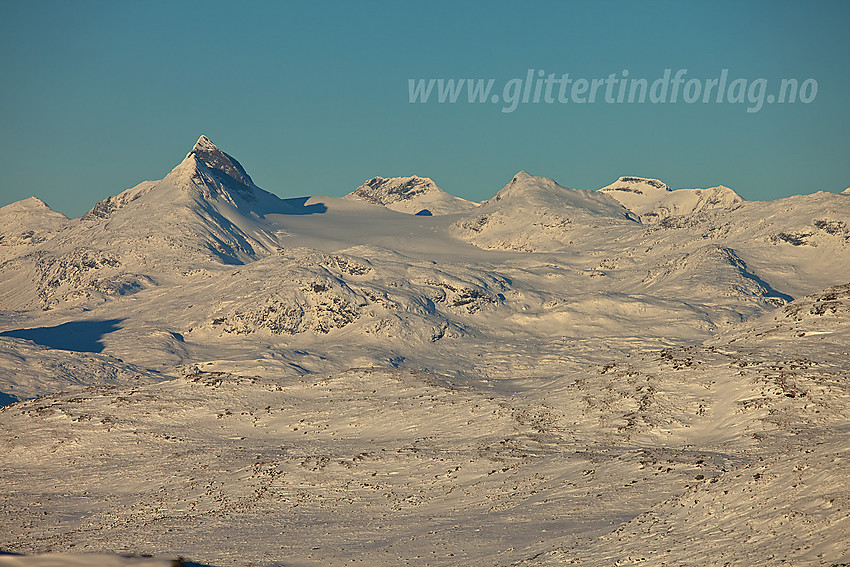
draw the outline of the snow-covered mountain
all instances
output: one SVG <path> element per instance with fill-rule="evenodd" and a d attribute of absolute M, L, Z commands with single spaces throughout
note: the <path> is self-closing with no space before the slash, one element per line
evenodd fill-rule
<path fill-rule="evenodd" d="M 464 239 L 484 248 L 526 251 L 551 250 L 568 247 L 590 227 L 595 230 L 627 230 L 636 226 L 636 217 L 614 199 L 599 193 L 562 187 L 550 178 L 533 176 L 521 170 L 513 179 L 490 199 L 484 202 L 473 212 L 452 224 L 453 233 Z"/>
<path fill-rule="evenodd" d="M 640 217 L 641 221 L 645 223 L 658 222 L 669 217 L 683 215 L 691 215 L 711 209 L 719 209 L 732 210 L 743 201 L 732 189 L 722 186 L 705 189 L 681 189 L 673 191 L 665 184 L 659 180 L 636 177 L 620 177 L 616 182 L 598 190 L 611 196 Z"/>
<path fill-rule="evenodd" d="M 850 562 L 844 504 L 850 492 L 840 460 L 848 447 L 847 337 L 850 327 L 850 194 L 813 193 L 769 202 L 747 202 L 725 187 L 672 191 L 659 180 L 625 177 L 599 191 L 576 190 L 522 171 L 481 205 L 452 197 L 425 178 L 372 179 L 345 198 L 314 196 L 284 200 L 256 186 L 239 162 L 203 137 L 169 174 L 102 200 L 80 219 L 67 219 L 34 198 L 0 208 L 0 404 L 2 461 L 0 551 L 88 551 L 183 556 L 212 565 L 229 564 L 475 564 L 613 564 L 650 558 L 677 564 L 845 563 Z"/>
<path fill-rule="evenodd" d="M 266 218 L 273 215 L 309 214 L 323 210 L 322 205 L 304 206 L 305 199 L 284 200 L 257 187 L 238 162 L 215 146 L 203 135 L 182 162 L 160 181 L 146 181 L 121 193 L 98 202 L 82 217 L 71 221 L 42 213 L 42 217 L 52 219 L 53 224 L 35 223 L 36 230 L 54 237 L 42 236 L 29 242 L 30 246 L 16 249 L 14 258 L 2 265 L 6 276 L 0 287 L 0 297 L 6 306 L 20 309 L 51 308 L 65 302 L 76 303 L 132 294 L 142 289 L 182 278 L 184 273 L 210 265 L 240 265 L 277 251 L 277 233 L 283 229 Z M 3 208 L 22 208 L 29 200 Z M 28 208 L 46 209 L 32 204 Z"/>
<path fill-rule="evenodd" d="M 411 176 L 390 178 L 375 177 L 369 180 L 347 195 L 346 198 L 359 200 L 372 204 L 385 206 L 389 209 L 404 213 L 429 216 L 449 214 L 467 211 L 475 208 L 477 203 L 453 196 L 443 191 L 429 178 Z"/>
<path fill-rule="evenodd" d="M 143 183 L 122 193 L 99 202 L 80 219 L 80 230 L 90 239 L 110 239 L 108 246 L 115 248 L 114 237 L 124 241 L 142 239 L 148 242 L 148 248 L 173 249 L 177 255 L 202 255 L 225 264 L 241 264 L 273 251 L 276 245 L 272 226 L 264 220 L 268 214 L 295 214 L 306 213 L 297 201 L 286 201 L 257 187 L 237 161 L 217 148 L 205 136 L 201 137 L 184 160 L 160 181 Z M 196 258 L 190 257 L 191 262 L 196 263 Z"/>
<path fill-rule="evenodd" d="M 60 213 L 51 210 L 47 204 L 35 197 L 31 197 L 0 208 L 0 261 L 4 261 L 12 257 L 29 246 L 43 242 L 51 237 L 69 223 L 69 219 Z"/>

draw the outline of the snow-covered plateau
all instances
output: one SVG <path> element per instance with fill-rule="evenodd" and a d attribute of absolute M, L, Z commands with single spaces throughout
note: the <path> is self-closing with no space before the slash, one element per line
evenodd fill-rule
<path fill-rule="evenodd" d="M 477 204 L 445 193 L 428 177 L 372 178 L 343 198 L 317 196 L 283 199 L 258 187 L 241 165 L 204 136 L 169 174 L 98 202 L 81 218 L 68 219 L 35 197 L 0 208 L 0 490 L 0 565 L 167 565 L 264 565 L 848 565 L 850 553 L 850 192 L 806 194 L 774 201 L 747 202 L 727 187 L 673 190 L 655 178 L 623 177 L 598 191 L 576 190 L 521 170 L 488 200 Z"/>

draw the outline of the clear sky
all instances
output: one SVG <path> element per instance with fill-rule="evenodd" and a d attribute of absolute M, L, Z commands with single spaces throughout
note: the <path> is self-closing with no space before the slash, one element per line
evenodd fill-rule
<path fill-rule="evenodd" d="M 822 190 L 839 192 L 850 186 L 850 33 L 850 2 L 723 1 L 451 2 L 180 2 L 0 0 L 0 206 L 35 194 L 68 216 L 79 216 L 97 200 L 149 179 L 160 179 L 185 156 L 201 133 L 241 161 L 258 185 L 281 196 L 343 195 L 373 176 L 427 175 L 449 193 L 480 201 L 491 196 L 521 168 L 579 189 L 598 189 L 624 174 L 659 178 L 674 188 L 730 186 L 747 199 L 770 199 Z M 506 113 L 504 102 L 469 103 L 466 91 L 457 103 L 409 103 L 408 79 L 494 79 L 493 95 L 501 96 L 512 79 L 524 80 L 529 69 L 569 80 L 614 78 L 646 79 L 648 86 L 667 70 L 687 69 L 683 81 L 716 79 L 727 68 L 729 81 L 765 79 L 764 93 L 778 94 L 780 79 L 816 80 L 817 94 L 807 103 L 764 104 L 756 113 L 751 102 L 684 102 L 681 84 L 677 102 L 608 103 L 600 89 L 595 102 L 545 103 L 544 92 Z"/>

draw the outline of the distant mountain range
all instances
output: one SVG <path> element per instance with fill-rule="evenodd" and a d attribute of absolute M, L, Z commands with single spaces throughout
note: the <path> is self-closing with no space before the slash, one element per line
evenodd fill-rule
<path fill-rule="evenodd" d="M 746 201 L 726 187 L 674 190 L 655 178 L 623 177 L 597 191 L 576 190 L 521 170 L 484 203 L 453 197 L 425 177 L 372 178 L 342 198 L 310 195 L 284 200 L 256 186 L 240 163 L 202 136 L 183 160 L 160 181 L 148 181 L 96 203 L 80 218 L 68 219 L 34 197 L 0 208 L 0 402 L 13 403 L 0 411 L 4 453 L 0 550 L 177 552 L 213 564 L 285 562 L 335 564 L 360 557 L 375 565 L 429 559 L 435 564 L 547 564 L 575 559 L 585 566 L 658 556 L 677 564 L 715 564 L 705 557 L 757 565 L 760 552 L 810 565 L 818 552 L 834 564 L 846 559 L 846 467 L 831 465 L 846 443 L 848 284 L 850 280 L 850 194 L 817 193 L 773 201 Z M 741 517 L 772 533 L 770 546 L 723 531 L 724 524 L 743 530 Z M 793 469 L 788 460 L 816 441 L 824 450 L 800 460 L 823 477 Z M 810 493 L 792 492 L 783 475 L 797 475 Z M 238 523 L 233 536 L 246 544 L 222 544 L 221 536 Z M 780 523 L 771 506 L 796 511 Z M 745 500 L 754 510 L 730 511 Z"/>

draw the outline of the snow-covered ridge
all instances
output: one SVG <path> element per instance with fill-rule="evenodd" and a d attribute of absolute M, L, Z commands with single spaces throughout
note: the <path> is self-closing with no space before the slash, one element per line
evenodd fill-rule
<path fill-rule="evenodd" d="M 473 209 L 478 204 L 451 195 L 442 190 L 429 178 L 415 176 L 390 178 L 376 177 L 369 180 L 347 195 L 346 198 L 361 200 L 371 204 L 382 205 L 392 210 L 412 214 L 436 215 L 457 213 Z"/>
<path fill-rule="evenodd" d="M 53 210 L 43 201 L 34 196 L 7 205 L 0 208 L 0 244 L 10 245 L 10 242 L 3 242 L 2 235 L 13 235 L 17 230 L 32 232 L 49 232 L 57 230 L 67 223 L 69 219 L 64 215 Z"/>
<path fill-rule="evenodd" d="M 54 211 L 43 201 L 35 196 L 31 196 L 31 197 L 0 207 L 0 214 L 23 213 L 37 211 L 49 211 L 55 215 L 62 215 Z"/>
<path fill-rule="evenodd" d="M 152 181 L 146 181 L 117 195 L 109 196 L 99 201 L 87 212 L 81 218 L 85 221 L 108 218 L 115 212 L 131 202 L 141 197 L 156 186 L 156 182 Z"/>
<path fill-rule="evenodd" d="M 640 194 L 655 194 L 659 192 L 667 192 L 671 191 L 668 185 L 656 179 L 631 176 L 625 176 L 620 178 L 612 184 L 600 189 L 600 191 L 607 192 L 619 191 Z"/>
<path fill-rule="evenodd" d="M 483 248 L 530 251 L 549 250 L 567 247 L 589 225 L 595 227 L 607 227 L 635 225 L 636 216 L 607 194 L 563 187 L 550 178 L 532 175 L 525 171 L 520 171 L 499 191 L 491 198 L 453 224 L 450 230 L 459 237 Z"/>
<path fill-rule="evenodd" d="M 35 197 L 31 197 L 0 208 L 0 262 L 13 256 L 27 247 L 44 242 L 69 223 L 69 219 L 65 215 L 51 210 L 47 204 Z"/>
<path fill-rule="evenodd" d="M 628 216 L 628 212 L 617 201 L 602 193 L 564 187 L 551 178 L 533 175 L 522 169 L 509 182 L 490 199 L 484 202 L 482 206 L 486 205 L 513 206 L 522 208 L 531 207 L 549 208 L 557 210 L 563 207 L 582 211 L 590 215 L 623 218 Z"/>
<path fill-rule="evenodd" d="M 348 196 L 359 198 L 367 202 L 374 204 L 388 205 L 397 202 L 411 200 L 438 189 L 434 182 L 429 178 L 423 178 L 415 175 L 407 177 L 384 178 L 377 176 L 367 181 Z"/>
<path fill-rule="evenodd" d="M 651 223 L 674 216 L 689 215 L 715 209 L 732 209 L 744 200 L 728 187 L 718 186 L 705 189 L 687 189 L 671 190 L 668 185 L 658 180 L 638 177 L 620 177 L 616 182 L 598 190 L 609 195 L 640 217 L 642 222 Z"/>

